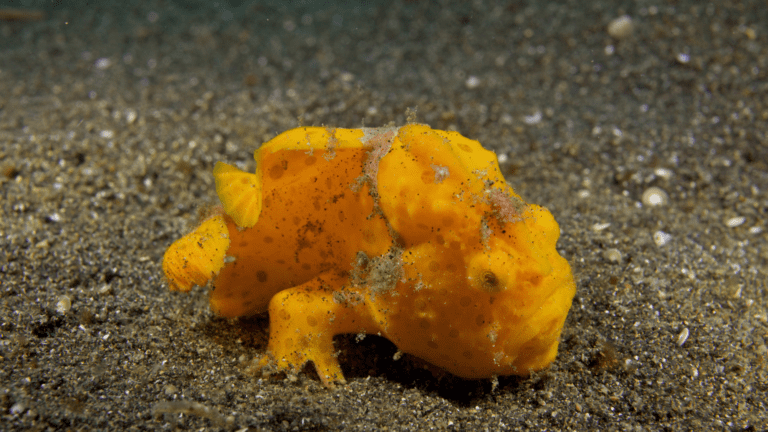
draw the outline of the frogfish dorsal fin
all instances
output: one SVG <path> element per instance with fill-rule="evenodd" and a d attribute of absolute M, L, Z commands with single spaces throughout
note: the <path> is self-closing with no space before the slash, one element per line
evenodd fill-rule
<path fill-rule="evenodd" d="M 223 205 L 225 211 L 239 227 L 249 228 L 255 225 L 259 218 L 262 207 L 262 194 L 261 179 L 257 174 L 247 173 L 235 167 L 218 161 L 213 170 L 217 193 Z"/>

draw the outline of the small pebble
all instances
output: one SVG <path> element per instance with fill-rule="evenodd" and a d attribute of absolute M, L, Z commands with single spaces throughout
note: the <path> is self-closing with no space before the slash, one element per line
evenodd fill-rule
<path fill-rule="evenodd" d="M 633 31 L 634 25 L 631 17 L 626 14 L 611 21 L 607 27 L 607 31 L 610 36 L 617 39 L 623 39 L 631 35 Z"/>
<path fill-rule="evenodd" d="M 621 261 L 622 259 L 622 254 L 619 250 L 615 248 L 611 248 L 604 251 L 603 255 L 606 260 L 610 262 L 617 263 Z"/>
<path fill-rule="evenodd" d="M 104 70 L 109 68 L 110 67 L 112 63 L 110 59 L 108 58 L 100 58 L 94 63 L 94 67 L 100 70 Z"/>
<path fill-rule="evenodd" d="M 745 217 L 733 217 L 726 220 L 726 225 L 731 228 L 734 228 L 739 226 L 745 223 L 746 219 Z"/>
<path fill-rule="evenodd" d="M 22 413 L 26 410 L 26 407 L 21 403 L 17 403 L 10 407 L 10 413 L 13 415 L 18 415 Z"/>
<path fill-rule="evenodd" d="M 136 119 L 138 115 L 137 111 L 134 109 L 128 108 L 130 109 L 126 109 L 125 113 L 125 117 L 126 121 L 128 124 L 132 124 Z"/>
<path fill-rule="evenodd" d="M 686 64 L 690 62 L 690 55 L 686 53 L 678 53 L 676 57 L 677 61 L 682 64 Z"/>

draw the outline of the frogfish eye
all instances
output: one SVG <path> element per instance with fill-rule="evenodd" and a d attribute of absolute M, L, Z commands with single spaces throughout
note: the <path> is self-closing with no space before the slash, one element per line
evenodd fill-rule
<path fill-rule="evenodd" d="M 487 270 L 482 273 L 481 280 L 481 285 L 484 290 L 490 293 L 495 293 L 501 291 L 502 287 L 499 279 L 496 274 L 489 270 Z"/>
<path fill-rule="evenodd" d="M 469 280 L 471 280 L 475 288 L 489 294 L 495 294 L 507 290 L 509 281 L 511 265 L 509 255 L 502 251 L 483 251 L 483 252 L 472 255 L 467 264 L 467 275 Z"/>

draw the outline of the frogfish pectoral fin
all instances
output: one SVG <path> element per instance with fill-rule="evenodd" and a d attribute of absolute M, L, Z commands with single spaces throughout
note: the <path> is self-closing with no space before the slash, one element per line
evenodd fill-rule
<path fill-rule="evenodd" d="M 206 220 L 195 230 L 173 243 L 164 254 L 163 261 L 163 269 L 171 289 L 184 292 L 189 291 L 193 285 L 204 286 L 211 279 L 218 274 L 225 264 L 225 256 L 230 244 L 229 232 L 223 215 L 219 214 Z"/>
<path fill-rule="evenodd" d="M 379 331 L 368 310 L 363 293 L 350 289 L 348 277 L 329 272 L 321 275 L 301 285 L 278 292 L 271 300 L 269 305 L 270 331 L 268 349 L 269 355 L 260 360 L 259 369 L 270 365 L 280 372 L 297 372 L 309 361 L 313 362 L 318 375 L 326 387 L 332 387 L 336 384 L 345 382 L 333 342 L 333 335 L 349 333 L 375 333 Z"/>
<path fill-rule="evenodd" d="M 259 175 L 245 172 L 233 166 L 217 161 L 213 171 L 217 193 L 225 211 L 239 227 L 249 228 L 255 225 L 259 218 L 262 207 L 262 189 Z"/>

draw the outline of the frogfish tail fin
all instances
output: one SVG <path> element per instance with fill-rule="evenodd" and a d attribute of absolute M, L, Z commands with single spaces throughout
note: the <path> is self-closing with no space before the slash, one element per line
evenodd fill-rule
<path fill-rule="evenodd" d="M 162 267 L 171 289 L 184 292 L 189 291 L 193 285 L 204 286 L 207 282 L 218 274 L 225 264 L 225 256 L 230 244 L 229 232 L 223 215 L 219 214 L 206 220 L 195 230 L 173 243 L 164 254 Z"/>

